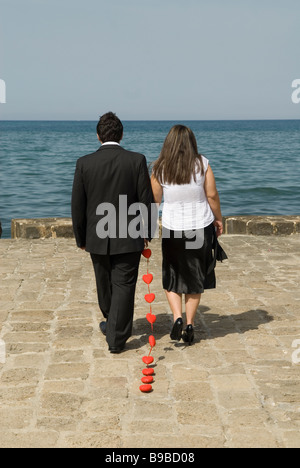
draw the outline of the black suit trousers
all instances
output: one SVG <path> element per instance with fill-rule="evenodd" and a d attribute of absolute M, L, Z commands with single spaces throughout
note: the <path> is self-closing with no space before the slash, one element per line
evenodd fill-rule
<path fill-rule="evenodd" d="M 96 278 L 97 289 L 99 306 L 105 318 L 107 318 L 107 332 L 106 336 L 107 342 L 110 347 L 123 348 L 126 342 L 132 334 L 135 295 L 141 252 L 128 253 L 113 255 L 107 254 L 105 255 L 91 254 L 93 264 Z"/>

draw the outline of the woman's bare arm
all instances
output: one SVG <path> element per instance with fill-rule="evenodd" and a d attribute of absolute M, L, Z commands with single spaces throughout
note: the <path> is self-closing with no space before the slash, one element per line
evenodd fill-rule
<path fill-rule="evenodd" d="M 209 204 L 215 217 L 215 221 L 214 223 L 217 228 L 217 236 L 220 236 L 223 232 L 223 225 L 219 194 L 217 190 L 215 178 L 212 170 L 209 164 L 206 176 L 205 183 L 204 187 Z"/>
<path fill-rule="evenodd" d="M 154 176 L 153 174 L 151 178 L 152 189 L 154 197 L 155 203 L 157 203 L 159 205 L 161 204 L 163 195 L 163 189 L 161 185 Z"/>

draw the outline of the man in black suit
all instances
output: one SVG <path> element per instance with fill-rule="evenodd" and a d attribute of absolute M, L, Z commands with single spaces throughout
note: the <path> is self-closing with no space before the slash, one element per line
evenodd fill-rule
<path fill-rule="evenodd" d="M 99 150 L 78 160 L 74 180 L 72 196 L 72 211 L 73 227 L 78 247 L 90 253 L 95 271 L 99 306 L 107 322 L 100 323 L 100 330 L 105 334 L 111 353 L 118 353 L 122 351 L 132 332 L 135 291 L 141 254 L 151 237 L 151 205 L 153 201 L 152 189 L 145 156 L 125 150 L 120 145 L 123 135 L 123 125 L 116 115 L 110 112 L 101 117 L 97 127 L 98 138 L 102 145 Z M 142 212 L 135 208 L 139 205 L 142 207 Z"/>

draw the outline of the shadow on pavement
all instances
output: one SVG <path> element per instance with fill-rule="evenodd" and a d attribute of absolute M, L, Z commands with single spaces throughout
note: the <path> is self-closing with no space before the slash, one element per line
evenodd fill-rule
<path fill-rule="evenodd" d="M 195 331 L 195 343 L 216 338 L 224 337 L 231 334 L 242 334 L 252 330 L 258 330 L 260 326 L 272 322 L 274 318 L 268 311 L 261 309 L 253 309 L 237 314 L 222 315 L 210 312 L 210 308 L 204 306 L 200 306 L 197 313 Z M 135 338 L 127 345 L 128 349 L 137 349 L 146 345 L 150 334 L 152 334 L 151 327 L 146 320 L 146 318 L 139 318 L 134 321 L 133 334 L 139 336 L 139 338 Z M 157 342 L 170 333 L 172 326 L 172 318 L 171 314 L 158 314 L 153 333 Z M 176 346 L 187 346 L 181 342 L 174 345 Z"/>

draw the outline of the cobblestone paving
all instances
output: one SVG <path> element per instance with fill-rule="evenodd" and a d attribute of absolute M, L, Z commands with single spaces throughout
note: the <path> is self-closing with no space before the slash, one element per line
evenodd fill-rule
<path fill-rule="evenodd" d="M 88 255 L 75 248 L 73 240 L 0 240 L 0 351 L 0 447 L 108 447 L 112 448 L 279 447 L 300 447 L 300 291 L 299 282 L 300 236 L 272 237 L 226 235 L 222 237 L 222 244 L 230 259 L 217 267 L 218 289 L 204 293 L 197 317 L 196 343 L 190 348 L 181 343 L 171 343 L 169 336 L 172 320 L 161 285 L 161 257 L 159 240 L 154 241 L 150 270 L 155 276 L 150 290 L 158 295 L 152 309 L 158 317 L 154 333 L 158 343 L 153 354 L 156 360 L 154 391 L 147 395 L 140 394 L 139 388 L 144 355 L 149 349 L 148 341 L 149 329 L 145 316 L 149 309 L 144 300 L 147 289 L 140 276 L 146 272 L 146 260 L 142 260 L 136 300 L 134 332 L 125 352 L 119 355 L 111 355 L 97 325 L 101 318 L 96 301 L 96 292 L 91 262 Z M 6 356 L 2 353 L 5 342 Z"/>

